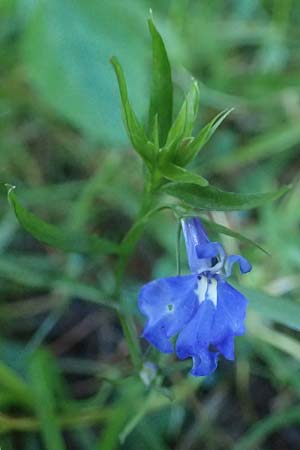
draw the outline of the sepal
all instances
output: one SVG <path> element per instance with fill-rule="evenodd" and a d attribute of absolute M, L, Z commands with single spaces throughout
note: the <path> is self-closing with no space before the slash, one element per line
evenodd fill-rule
<path fill-rule="evenodd" d="M 204 146 L 209 140 L 227 116 L 232 112 L 233 108 L 227 109 L 221 112 L 210 121 L 205 127 L 201 129 L 197 136 L 186 146 L 182 152 L 178 153 L 176 160 L 176 163 L 181 166 L 185 166 L 195 158 Z"/>

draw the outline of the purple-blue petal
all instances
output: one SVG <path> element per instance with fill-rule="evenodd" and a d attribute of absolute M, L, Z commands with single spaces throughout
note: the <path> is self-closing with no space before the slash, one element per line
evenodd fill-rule
<path fill-rule="evenodd" d="M 185 241 L 186 248 L 189 265 L 192 273 L 197 273 L 199 266 L 199 258 L 196 251 L 197 246 L 202 246 L 207 244 L 210 242 L 206 233 L 199 218 L 195 217 L 191 217 L 189 218 L 185 218 L 181 221 L 183 233 Z"/>
<path fill-rule="evenodd" d="M 212 258 L 218 256 L 220 248 L 220 244 L 217 242 L 209 242 L 209 243 L 196 246 L 196 253 L 199 259 Z"/>
<path fill-rule="evenodd" d="M 237 335 L 241 335 L 245 333 L 245 327 L 244 323 L 246 315 L 247 305 L 247 301 L 245 297 L 228 283 L 219 279 L 217 287 L 217 305 L 212 334 L 213 343 L 214 342 L 220 341 L 230 334 Z"/>
<path fill-rule="evenodd" d="M 213 372 L 214 372 L 217 367 L 218 359 L 219 354 L 216 352 L 212 352 L 208 350 L 203 350 L 203 351 L 199 353 L 199 355 L 193 357 L 193 366 L 191 370 L 191 374 L 195 376 L 204 376 L 209 375 Z"/>
<path fill-rule="evenodd" d="M 176 354 L 181 359 L 185 359 L 192 356 L 198 356 L 203 351 L 207 350 L 211 342 L 211 332 L 216 310 L 214 305 L 209 299 L 200 304 L 196 313 L 192 319 L 186 325 L 180 333 L 176 343 Z"/>
<path fill-rule="evenodd" d="M 244 296 L 225 281 L 219 279 L 217 283 L 217 303 L 216 307 L 209 299 L 199 304 L 198 309 L 193 317 L 180 332 L 176 344 L 176 350 L 177 356 L 181 359 L 192 357 L 194 361 L 194 367 L 192 371 L 194 375 L 208 374 L 216 368 L 218 358 L 216 353 L 211 351 L 212 346 L 226 358 L 230 360 L 234 360 L 234 336 L 245 333 L 245 327 L 244 323 L 245 319 L 247 305 L 247 301 Z"/>
<path fill-rule="evenodd" d="M 235 355 L 234 350 L 234 335 L 230 334 L 220 341 L 214 342 L 214 345 L 217 349 L 226 359 L 230 360 L 234 360 Z"/>
<path fill-rule="evenodd" d="M 171 338 L 176 335 L 193 316 L 197 307 L 198 301 L 195 291 L 197 284 L 197 275 L 186 275 L 188 276 L 172 277 L 155 280 L 143 286 L 139 294 L 139 310 L 146 316 L 148 320 L 143 332 L 143 336 L 163 353 L 169 353 L 173 351 L 173 347 L 170 341 Z"/>
<path fill-rule="evenodd" d="M 250 272 L 252 268 L 252 266 L 248 261 L 248 260 L 240 255 L 231 255 L 227 257 L 225 264 L 225 269 L 226 275 L 227 277 L 231 276 L 232 270 L 234 264 L 237 263 L 239 264 L 240 272 L 244 274 Z"/>
<path fill-rule="evenodd" d="M 154 324 L 150 325 L 148 321 L 142 333 L 142 337 L 143 337 L 150 343 L 158 349 L 163 353 L 173 353 L 174 349 L 172 344 L 170 341 L 170 336 L 168 336 L 167 330 L 164 318 Z"/>

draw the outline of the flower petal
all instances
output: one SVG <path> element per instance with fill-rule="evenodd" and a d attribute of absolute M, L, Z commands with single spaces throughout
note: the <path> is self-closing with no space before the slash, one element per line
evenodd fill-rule
<path fill-rule="evenodd" d="M 220 244 L 217 242 L 210 242 L 206 244 L 197 245 L 196 247 L 196 251 L 198 258 L 202 259 L 205 258 L 212 258 L 218 256 Z"/>
<path fill-rule="evenodd" d="M 209 242 L 211 243 L 196 246 L 196 252 L 199 259 L 198 266 L 198 273 L 209 271 L 211 273 L 215 273 L 221 270 L 223 267 L 226 256 L 225 250 L 222 245 L 218 242 Z"/>
<path fill-rule="evenodd" d="M 205 300 L 200 304 L 196 313 L 192 319 L 186 325 L 180 333 L 176 343 L 176 354 L 181 359 L 185 359 L 189 357 L 196 357 L 207 350 L 211 342 L 211 331 L 216 309 L 213 303 L 209 300 Z"/>
<path fill-rule="evenodd" d="M 248 260 L 240 255 L 231 255 L 227 257 L 225 264 L 225 269 L 226 277 L 227 277 L 231 276 L 232 270 L 234 264 L 237 263 L 239 264 L 240 272 L 244 274 L 250 272 L 252 268 L 252 266 L 248 261 Z"/>
<path fill-rule="evenodd" d="M 202 246 L 208 244 L 210 242 L 199 218 L 195 217 L 191 217 L 189 218 L 185 218 L 181 221 L 183 233 L 185 241 L 186 248 L 189 265 L 192 273 L 197 273 L 199 268 L 199 258 L 196 250 L 197 246 Z"/>
<path fill-rule="evenodd" d="M 247 303 L 248 303 L 245 297 L 228 283 L 222 280 L 218 280 L 217 291 L 217 305 L 212 332 L 212 342 L 214 343 L 223 341 L 228 335 L 241 335 L 245 333 L 245 327 L 244 323 L 246 315 Z"/>
<path fill-rule="evenodd" d="M 139 309 L 148 319 L 143 334 L 145 338 L 162 352 L 169 353 L 173 351 L 173 347 L 170 342 L 170 338 L 176 335 L 193 316 L 198 304 L 197 296 L 194 292 L 197 286 L 197 275 L 187 275 L 189 276 L 172 277 L 155 280 L 143 286 L 139 294 Z"/>
<path fill-rule="evenodd" d="M 214 345 L 225 358 L 229 360 L 234 360 L 235 355 L 234 352 L 234 335 L 230 334 L 221 341 L 212 343 L 214 344 Z"/>
<path fill-rule="evenodd" d="M 210 374 L 215 371 L 217 367 L 218 357 L 219 354 L 216 352 L 212 352 L 208 350 L 203 350 L 198 356 L 194 357 L 193 358 L 193 367 L 191 371 L 191 374 L 195 376 L 205 376 Z"/>

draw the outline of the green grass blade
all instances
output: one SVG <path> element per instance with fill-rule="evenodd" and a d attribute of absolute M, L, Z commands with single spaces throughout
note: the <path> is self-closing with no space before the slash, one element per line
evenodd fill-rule
<path fill-rule="evenodd" d="M 3 389 L 7 393 L 11 394 L 15 401 L 18 403 L 25 404 L 23 405 L 32 407 L 32 396 L 30 388 L 14 371 L 3 362 L 0 361 L 0 389 Z"/>
<path fill-rule="evenodd" d="M 55 409 L 54 393 L 52 387 L 48 371 L 49 359 L 48 355 L 43 352 L 37 352 L 31 358 L 29 366 L 29 372 L 33 394 L 36 413 L 40 422 L 41 432 L 45 447 L 48 450 L 66 450 L 63 438 L 59 427 Z"/>

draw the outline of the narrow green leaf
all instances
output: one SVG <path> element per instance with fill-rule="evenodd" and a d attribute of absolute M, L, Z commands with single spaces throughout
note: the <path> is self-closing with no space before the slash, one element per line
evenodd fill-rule
<path fill-rule="evenodd" d="M 44 441 L 45 447 L 48 450 L 64 450 L 66 449 L 61 432 L 59 428 L 57 416 L 56 415 L 54 393 L 52 387 L 48 369 L 49 363 L 49 358 L 47 354 L 39 351 L 31 357 L 29 368 L 29 373 L 33 394 L 33 399 L 35 406 L 36 412 L 40 422 L 42 436 Z"/>
<path fill-rule="evenodd" d="M 181 200 L 194 208 L 206 210 L 232 210 L 251 209 L 263 205 L 268 202 L 277 199 L 286 193 L 290 188 L 290 186 L 284 186 L 279 190 L 275 192 L 260 193 L 254 194 L 241 194 L 223 191 L 213 186 L 202 187 L 194 183 L 169 183 L 162 188 L 169 194 Z"/>
<path fill-rule="evenodd" d="M 170 129 L 165 146 L 164 151 L 166 151 L 170 154 L 170 150 L 176 149 L 176 145 L 178 142 L 183 136 L 183 135 L 185 128 L 187 112 L 187 104 L 185 100 L 177 116 Z"/>
<path fill-rule="evenodd" d="M 154 118 L 153 124 L 153 128 L 152 132 L 151 139 L 154 144 L 154 145 L 158 152 L 160 146 L 159 143 L 160 138 L 159 137 L 159 130 L 158 115 L 156 114 Z"/>
<path fill-rule="evenodd" d="M 232 112 L 233 108 L 221 112 L 210 121 L 187 146 L 185 146 L 182 150 L 177 156 L 176 163 L 181 166 L 184 166 L 194 159 L 204 146 L 209 140 L 227 116 Z"/>
<path fill-rule="evenodd" d="M 168 134 L 166 145 L 167 147 L 180 139 L 191 136 L 195 121 L 197 116 L 199 103 L 199 88 L 197 82 L 194 80 L 189 91 L 187 94 L 182 106 Z"/>
<path fill-rule="evenodd" d="M 187 170 L 174 164 L 170 163 L 159 169 L 165 178 L 172 181 L 184 183 L 194 183 L 201 186 L 206 186 L 208 185 L 208 181 L 200 175 L 190 172 Z"/>
<path fill-rule="evenodd" d="M 206 218 L 201 217 L 201 219 L 209 229 L 216 232 L 220 234 L 224 234 L 239 240 L 242 242 L 249 244 L 256 247 L 266 254 L 270 256 L 270 253 L 254 241 L 235 231 L 229 228 L 209 220 Z"/>
<path fill-rule="evenodd" d="M 11 394 L 14 399 L 16 403 L 22 404 L 26 406 L 32 406 L 32 395 L 31 391 L 29 387 L 21 377 L 12 369 L 3 362 L 0 361 L 0 386 L 1 390 L 4 389 L 6 393 Z"/>
<path fill-rule="evenodd" d="M 176 160 L 177 154 L 179 149 L 183 149 L 184 145 L 188 144 L 192 138 L 191 135 L 198 112 L 199 98 L 199 89 L 196 81 L 194 81 L 174 122 L 173 123 L 168 135 L 166 143 L 163 149 L 159 154 L 159 164 L 163 165 L 169 162 Z"/>
<path fill-rule="evenodd" d="M 194 80 L 190 89 L 186 97 L 186 116 L 185 127 L 183 135 L 183 137 L 190 137 L 192 133 L 196 119 L 198 114 L 199 102 L 199 88 L 198 83 Z"/>
<path fill-rule="evenodd" d="M 134 148 L 140 155 L 144 160 L 150 162 L 153 156 L 154 148 L 153 144 L 147 140 L 147 138 L 128 99 L 127 87 L 125 77 L 121 66 L 118 61 L 116 57 L 112 57 L 111 60 L 118 82 L 121 100 L 122 110 L 123 116 L 123 120 L 127 133 L 132 144 Z"/>
<path fill-rule="evenodd" d="M 149 130 L 153 130 L 153 124 L 156 114 L 158 117 L 160 146 L 164 145 L 166 141 L 168 133 L 172 123 L 173 95 L 173 89 L 170 64 L 164 43 L 151 18 L 148 22 L 150 32 L 152 39 L 152 53 L 153 59 L 152 74 L 151 95 L 149 111 Z"/>
<path fill-rule="evenodd" d="M 42 220 L 24 208 L 19 202 L 14 192 L 14 188 L 11 186 L 7 186 L 8 190 L 8 199 L 14 210 L 17 219 L 22 227 L 29 233 L 38 240 L 52 247 L 60 249 L 69 252 L 75 252 L 93 255 L 102 254 L 113 254 L 118 253 L 119 249 L 117 245 L 105 239 L 101 239 L 93 235 L 88 235 L 84 233 L 75 231 L 61 229 Z"/>

